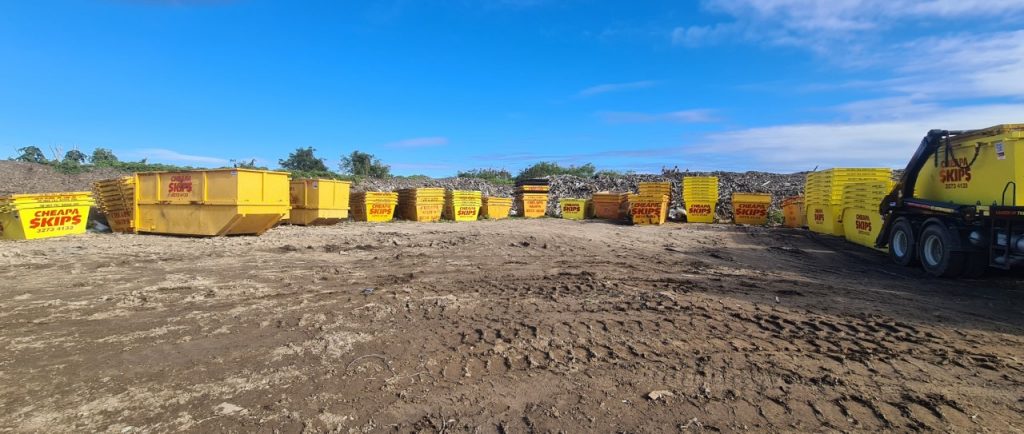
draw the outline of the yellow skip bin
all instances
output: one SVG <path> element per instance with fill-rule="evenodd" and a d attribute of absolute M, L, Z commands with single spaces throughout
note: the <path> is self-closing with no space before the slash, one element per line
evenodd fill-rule
<path fill-rule="evenodd" d="M 567 198 L 563 199 L 559 199 L 559 205 L 563 219 L 578 220 L 583 220 L 586 216 L 588 201 L 584 199 L 578 199 Z"/>
<path fill-rule="evenodd" d="M 734 213 L 734 221 L 736 224 L 757 225 L 766 225 L 768 218 L 768 210 L 771 204 L 772 198 L 771 194 L 749 193 L 734 193 L 732 196 L 732 202 Z"/>
<path fill-rule="evenodd" d="M 290 182 L 290 194 L 291 210 L 289 222 L 296 225 L 330 225 L 338 223 L 348 218 L 350 206 L 350 190 L 351 182 L 327 179 L 295 179 Z"/>
<path fill-rule="evenodd" d="M 289 173 L 246 169 L 216 169 L 169 172 L 148 172 L 135 174 L 138 203 L 135 228 L 140 232 L 197 236 L 220 236 L 225 235 L 260 234 L 271 228 L 290 213 Z"/>
<path fill-rule="evenodd" d="M 8 240 L 30 240 L 80 234 L 85 232 L 90 208 L 93 202 L 90 192 L 73 192 L 67 193 L 33 194 L 14 195 L 0 198 L 0 238 Z"/>
<path fill-rule="evenodd" d="M 491 219 L 505 219 L 509 217 L 509 214 L 512 207 L 513 198 L 493 197 L 482 197 L 482 204 L 481 213 L 484 218 Z"/>
<path fill-rule="evenodd" d="M 398 194 L 389 192 L 360 192 L 351 194 L 351 209 L 353 218 L 357 221 L 370 222 L 389 222 L 393 220 L 398 201 Z"/>

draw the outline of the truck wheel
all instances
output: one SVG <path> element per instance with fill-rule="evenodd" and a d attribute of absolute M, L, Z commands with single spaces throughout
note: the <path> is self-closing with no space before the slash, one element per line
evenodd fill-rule
<path fill-rule="evenodd" d="M 909 266 L 914 264 L 916 260 L 916 254 L 917 248 L 912 225 L 905 219 L 899 219 L 895 223 L 890 233 L 889 248 L 890 257 L 896 264 L 904 266 Z"/>
<path fill-rule="evenodd" d="M 943 226 L 936 224 L 931 224 L 922 231 L 919 246 L 919 259 L 925 271 L 934 276 L 941 277 L 958 277 L 962 275 L 966 264 L 966 255 L 962 252 L 955 252 L 951 251 L 953 244 L 950 234 Z"/>

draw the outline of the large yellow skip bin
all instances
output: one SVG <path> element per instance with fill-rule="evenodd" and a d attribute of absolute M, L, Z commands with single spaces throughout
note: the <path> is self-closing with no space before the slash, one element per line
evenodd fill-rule
<path fill-rule="evenodd" d="M 138 194 L 137 231 L 142 232 L 198 236 L 212 236 L 250 234 L 260 234 L 271 228 L 289 213 L 289 173 L 243 169 L 216 169 L 173 172 L 158 172 L 138 173 L 136 186 Z"/>
<path fill-rule="evenodd" d="M 350 192 L 351 182 L 327 179 L 295 179 L 290 182 L 290 199 L 292 207 L 289 222 L 296 225 L 331 225 L 347 219 L 349 214 Z"/>
<path fill-rule="evenodd" d="M 398 201 L 398 194 L 390 192 L 357 192 L 350 195 L 352 214 L 354 220 L 364 222 L 389 222 L 393 220 Z"/>
<path fill-rule="evenodd" d="M 90 192 L 32 194 L 14 195 L 0 198 L 0 238 L 8 240 L 30 240 L 85 233 L 90 208 L 93 203 Z"/>
<path fill-rule="evenodd" d="M 669 200 L 669 195 L 665 194 L 632 194 L 628 196 L 629 209 L 633 224 L 638 225 L 660 225 L 666 222 Z"/>
<path fill-rule="evenodd" d="M 733 193 L 732 198 L 732 204 L 734 212 L 734 221 L 736 224 L 757 225 L 763 225 L 767 224 L 768 216 L 768 211 L 772 201 L 772 197 L 770 194 L 748 193 Z"/>
<path fill-rule="evenodd" d="M 703 201 L 686 201 L 687 222 L 694 223 L 714 223 L 717 202 L 709 200 Z"/>
<path fill-rule="evenodd" d="M 784 217 L 784 226 L 791 228 L 800 228 L 805 227 L 807 223 L 806 214 L 806 209 L 804 205 L 804 198 L 801 196 L 795 196 L 784 199 L 782 205 Z"/>

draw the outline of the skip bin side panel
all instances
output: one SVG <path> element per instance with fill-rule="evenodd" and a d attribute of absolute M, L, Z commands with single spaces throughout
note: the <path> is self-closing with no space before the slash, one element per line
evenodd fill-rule
<path fill-rule="evenodd" d="M 1012 134 L 1002 134 L 994 136 L 981 138 L 975 141 L 960 143 L 952 146 L 951 152 L 947 152 L 945 148 L 940 148 L 922 169 L 915 187 L 915 196 L 923 199 L 967 205 L 988 205 L 1001 203 L 1003 190 L 1009 182 L 1016 182 L 1018 186 L 1016 199 L 1018 204 L 1024 203 L 1024 189 L 1020 188 L 1024 179 L 1024 157 L 1022 157 L 1022 139 Z M 1012 205 L 1012 187 L 1007 193 L 1007 205 Z"/>

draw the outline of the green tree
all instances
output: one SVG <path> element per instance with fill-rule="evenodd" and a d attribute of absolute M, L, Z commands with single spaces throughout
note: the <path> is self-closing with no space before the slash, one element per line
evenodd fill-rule
<path fill-rule="evenodd" d="M 594 177 L 597 168 L 592 163 L 587 163 L 580 166 L 572 166 L 564 167 L 555 162 L 539 162 L 523 170 L 517 175 L 516 179 L 520 180 L 557 175 L 571 175 L 581 177 Z"/>
<path fill-rule="evenodd" d="M 295 172 L 328 172 L 328 169 L 323 159 L 315 157 L 315 149 L 311 147 L 297 148 L 295 152 L 291 153 L 287 159 L 279 160 L 279 165 L 284 169 Z"/>
<path fill-rule="evenodd" d="M 390 167 L 374 157 L 374 155 L 355 150 L 350 155 L 342 157 L 341 162 L 339 166 L 342 172 L 348 174 L 355 176 L 366 177 L 383 178 L 390 177 Z"/>
<path fill-rule="evenodd" d="M 473 170 L 457 172 L 457 177 L 462 178 L 474 178 L 486 180 L 493 183 L 500 184 L 511 184 L 513 181 L 513 176 L 508 170 L 502 169 L 475 169 Z"/>
<path fill-rule="evenodd" d="M 87 157 L 84 153 L 77 149 L 73 149 L 65 153 L 62 163 L 69 164 L 80 165 L 86 163 Z"/>
<path fill-rule="evenodd" d="M 242 160 L 232 159 L 230 161 L 234 168 L 251 169 L 265 170 L 266 168 L 258 166 L 255 159 L 246 160 Z"/>
<path fill-rule="evenodd" d="M 95 148 L 89 160 L 92 164 L 97 165 L 113 165 L 119 161 L 115 154 L 110 149 L 104 148 Z"/>
<path fill-rule="evenodd" d="M 35 146 L 27 146 L 16 150 L 21 154 L 14 160 L 19 161 L 37 163 L 47 163 L 47 159 L 41 149 Z"/>

